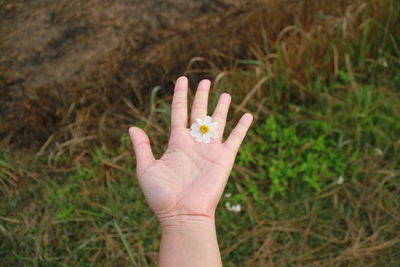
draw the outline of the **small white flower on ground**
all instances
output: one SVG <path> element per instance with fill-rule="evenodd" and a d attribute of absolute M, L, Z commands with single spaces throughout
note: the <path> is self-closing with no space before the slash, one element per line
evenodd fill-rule
<path fill-rule="evenodd" d="M 382 57 L 378 59 L 378 63 L 382 65 L 383 67 L 387 68 L 388 67 L 388 63 L 386 59 L 387 58 Z"/>
<path fill-rule="evenodd" d="M 242 205 L 239 204 L 235 205 L 231 207 L 232 209 L 232 211 L 237 212 L 237 213 L 241 211 L 241 206 Z"/>
<path fill-rule="evenodd" d="M 383 156 L 383 151 L 379 148 L 375 148 L 374 151 L 375 155 L 378 156 Z"/>
<path fill-rule="evenodd" d="M 191 125 L 191 131 L 190 133 L 192 137 L 194 137 L 196 142 L 210 143 L 211 142 L 211 138 L 217 138 L 218 136 L 218 131 L 217 131 L 219 126 L 217 122 L 212 122 L 212 117 L 208 116 L 206 116 L 203 120 L 199 118 L 196 119 L 196 122 Z"/>
<path fill-rule="evenodd" d="M 231 206 L 230 202 L 226 202 L 225 204 L 225 208 L 226 207 L 228 211 L 232 211 L 237 213 L 241 211 L 241 205 L 239 204 Z"/>
<path fill-rule="evenodd" d="M 337 183 L 338 185 L 343 184 L 344 180 L 345 180 L 343 176 L 340 176 L 337 181 Z"/>

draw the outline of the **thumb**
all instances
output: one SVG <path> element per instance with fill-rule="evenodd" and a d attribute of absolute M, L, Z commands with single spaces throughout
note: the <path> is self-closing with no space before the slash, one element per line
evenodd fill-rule
<path fill-rule="evenodd" d="M 130 127 L 129 132 L 133 146 L 136 157 L 137 171 L 139 173 L 146 169 L 151 163 L 155 160 L 150 146 L 150 141 L 147 135 L 142 129 L 135 127 Z"/>

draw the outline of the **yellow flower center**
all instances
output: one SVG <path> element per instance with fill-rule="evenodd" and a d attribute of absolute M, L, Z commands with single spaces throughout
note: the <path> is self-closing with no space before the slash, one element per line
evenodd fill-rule
<path fill-rule="evenodd" d="M 209 127 L 207 125 L 203 125 L 200 127 L 200 131 L 204 134 L 209 132 Z"/>

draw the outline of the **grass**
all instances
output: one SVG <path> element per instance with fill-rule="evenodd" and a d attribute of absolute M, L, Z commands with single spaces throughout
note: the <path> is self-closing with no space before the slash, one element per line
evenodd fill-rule
<path fill-rule="evenodd" d="M 152 266 L 156 264 L 160 230 L 156 219 L 147 206 L 138 185 L 127 127 L 132 124 L 141 126 L 149 133 L 155 154 L 162 155 L 168 136 L 172 80 L 184 71 L 195 82 L 202 77 L 213 78 L 212 102 L 215 106 L 218 94 L 225 91 L 233 94 L 233 104 L 226 128 L 231 129 L 241 113 L 251 111 L 257 120 L 243 145 L 226 189 L 217 211 L 217 231 L 224 264 L 231 266 L 398 266 L 400 262 L 400 186 L 400 100 L 398 87 L 400 83 L 400 4 L 396 1 L 370 1 L 337 4 L 336 8 L 331 9 L 317 1 L 304 1 L 297 4 L 249 4 L 229 9 L 224 18 L 224 27 L 218 24 L 207 29 L 199 28 L 199 35 L 184 32 L 150 48 L 163 53 L 156 60 L 163 69 L 147 75 L 144 81 L 147 91 L 125 84 L 122 75 L 132 63 L 127 60 L 135 51 L 123 44 L 109 59 L 99 63 L 94 71 L 66 85 L 71 93 L 68 98 L 50 87 L 32 89 L 36 97 L 22 100 L 20 113 L 11 116 L 23 116 L 18 126 L 10 128 L 13 117 L 8 117 L 2 126 L 0 160 L 0 262 L 5 266 Z M 225 208 L 226 202 L 242 205 L 241 213 L 231 212 Z M 11 86 L 3 79 L 2 90 Z M 270 14 L 279 14 L 272 22 Z M 210 31 L 209 39 L 201 34 Z"/>

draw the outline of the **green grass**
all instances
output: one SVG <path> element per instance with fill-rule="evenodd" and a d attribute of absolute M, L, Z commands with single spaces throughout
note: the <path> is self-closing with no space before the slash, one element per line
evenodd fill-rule
<path fill-rule="evenodd" d="M 241 149 L 225 192 L 232 195 L 223 197 L 217 210 L 217 231 L 224 264 L 228 266 L 398 266 L 400 262 L 400 182 L 400 40 L 400 4 L 395 1 L 363 1 L 367 4 L 361 9 L 357 4 L 341 17 L 324 17 L 308 32 L 296 21 L 297 32 L 288 32 L 277 42 L 260 26 L 259 37 L 252 48 L 253 56 L 235 60 L 227 75 L 217 76 L 225 71 L 216 67 L 208 73 L 217 79 L 211 99 L 214 105 L 218 92 L 228 91 L 233 95 L 233 105 L 226 128 L 231 129 L 241 113 L 248 110 L 255 114 L 256 120 Z M 51 145 L 46 149 L 29 152 L 2 150 L 0 156 L 0 266 L 155 266 L 161 233 L 157 220 L 146 204 L 137 182 L 129 137 L 125 127 L 106 129 L 100 120 L 98 137 L 65 134 L 64 143 Z M 126 98 L 127 111 L 150 135 L 155 153 L 160 155 L 165 147 L 168 136 L 170 96 L 161 94 L 156 86 L 149 95 L 144 113 Z M 227 202 L 241 205 L 243 211 L 236 213 L 224 208 Z"/>

